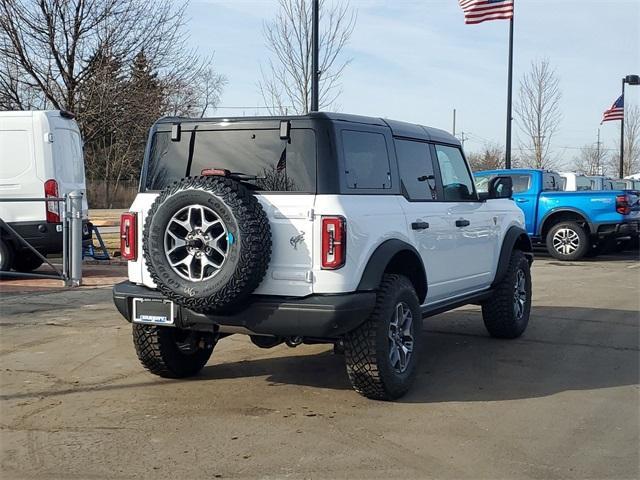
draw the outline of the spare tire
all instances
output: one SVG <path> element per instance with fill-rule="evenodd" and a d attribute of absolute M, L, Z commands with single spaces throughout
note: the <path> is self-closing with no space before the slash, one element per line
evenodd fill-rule
<path fill-rule="evenodd" d="M 189 177 L 177 182 L 163 190 L 151 206 L 145 222 L 143 247 L 144 257 L 149 272 L 158 289 L 167 297 L 180 305 L 199 312 L 218 311 L 232 307 L 242 301 L 258 287 L 266 272 L 271 256 L 271 233 L 268 219 L 261 205 L 248 189 L 238 181 L 225 177 Z"/>

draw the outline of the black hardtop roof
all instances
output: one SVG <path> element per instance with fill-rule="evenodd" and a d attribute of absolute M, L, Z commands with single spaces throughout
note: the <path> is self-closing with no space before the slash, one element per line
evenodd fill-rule
<path fill-rule="evenodd" d="M 411 123 L 375 117 L 371 117 L 351 114 L 323 112 L 315 112 L 304 115 L 290 116 L 258 116 L 197 118 L 183 117 L 162 117 L 155 124 L 178 123 L 184 122 L 193 123 L 227 123 L 244 122 L 253 123 L 262 121 L 301 120 L 327 120 L 379 126 L 389 126 L 394 136 L 413 138 L 428 141 L 433 141 L 456 145 L 460 145 L 459 140 L 446 131 L 439 129 Z"/>

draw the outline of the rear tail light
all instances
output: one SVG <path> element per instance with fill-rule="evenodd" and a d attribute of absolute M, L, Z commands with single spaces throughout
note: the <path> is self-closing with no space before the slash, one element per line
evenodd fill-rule
<path fill-rule="evenodd" d="M 624 215 L 628 215 L 631 211 L 631 207 L 628 196 L 625 194 L 621 195 L 616 195 L 616 212 Z"/>
<path fill-rule="evenodd" d="M 59 223 L 60 221 L 59 202 L 55 201 L 46 202 L 46 221 L 49 223 Z M 44 184 L 45 198 L 57 198 L 59 194 L 58 185 L 57 181 L 53 179 L 48 179 Z"/>
<path fill-rule="evenodd" d="M 137 260 L 137 217 L 136 213 L 128 212 L 121 215 L 120 230 L 120 249 L 122 258 L 126 260 L 133 261 Z"/>
<path fill-rule="evenodd" d="M 346 221 L 344 217 L 338 216 L 322 216 L 322 269 L 339 269 L 345 264 L 346 258 Z"/>

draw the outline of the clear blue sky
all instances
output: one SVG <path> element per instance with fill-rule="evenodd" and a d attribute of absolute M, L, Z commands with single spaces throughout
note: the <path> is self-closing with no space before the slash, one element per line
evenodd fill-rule
<path fill-rule="evenodd" d="M 480 150 L 485 141 L 504 143 L 505 132 L 508 31 L 508 20 L 466 26 L 456 0 L 351 0 L 350 5 L 357 10 L 358 22 L 344 56 L 354 59 L 343 75 L 340 111 L 404 120 L 452 130 L 452 108 L 457 109 L 457 130 L 470 136 L 464 147 L 469 151 Z M 580 146 L 595 141 L 602 113 L 620 94 L 620 79 L 628 73 L 640 74 L 640 0 L 516 0 L 514 58 L 514 92 L 517 93 L 517 82 L 533 60 L 546 57 L 556 69 L 561 82 L 563 121 L 553 146 L 565 164 L 570 165 Z M 260 62 L 268 56 L 262 34 L 262 24 L 273 17 L 277 7 L 276 0 L 193 0 L 188 11 L 193 44 L 203 54 L 215 53 L 215 67 L 230 80 L 216 116 L 242 115 L 243 111 L 223 107 L 263 105 L 257 88 Z M 619 122 L 608 122 L 600 128 L 605 148 L 615 148 L 619 137 Z M 627 87 L 627 104 L 640 104 L 639 87 Z M 244 113 L 250 115 L 256 112 L 249 107 Z"/>

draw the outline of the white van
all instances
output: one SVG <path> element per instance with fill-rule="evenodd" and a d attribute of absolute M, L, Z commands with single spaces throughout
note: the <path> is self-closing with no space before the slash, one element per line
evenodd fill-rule
<path fill-rule="evenodd" d="M 76 189 L 85 193 L 83 201 L 83 219 L 88 217 L 82 140 L 79 128 L 71 113 L 63 111 L 0 111 L 0 197 L 13 199 L 26 198 L 61 197 Z M 60 253 L 62 249 L 62 228 L 59 208 L 63 206 L 55 202 L 0 202 L 0 218 L 44 255 Z M 5 271 L 12 268 L 18 271 L 30 271 L 41 265 L 42 261 L 30 251 L 5 228 L 0 228 L 0 270 Z M 85 223 L 84 237 L 89 235 Z"/>

